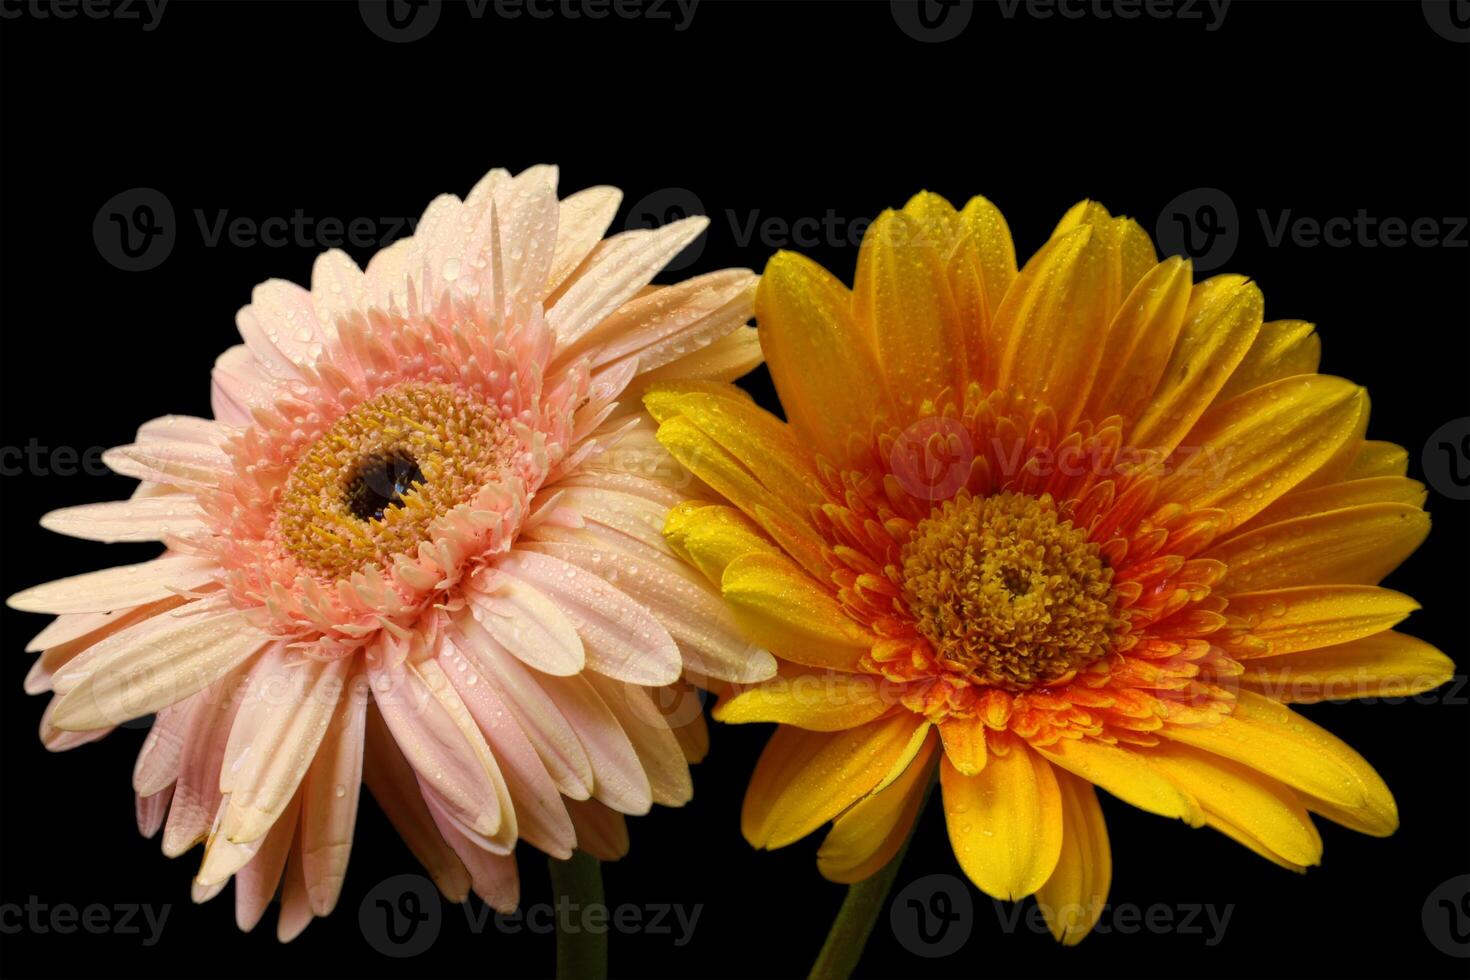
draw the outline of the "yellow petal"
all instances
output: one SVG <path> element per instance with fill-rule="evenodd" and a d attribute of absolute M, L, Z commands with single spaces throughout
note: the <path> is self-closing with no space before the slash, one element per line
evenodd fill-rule
<path fill-rule="evenodd" d="M 930 244 L 942 259 L 948 256 L 960 233 L 960 221 L 959 214 L 951 203 L 940 195 L 924 190 L 912 196 L 902 209 L 902 214 L 912 220 L 922 233 L 922 240 Z"/>
<path fill-rule="evenodd" d="M 897 703 L 896 691 L 874 674 L 830 671 L 812 672 L 787 669 L 775 678 L 740 690 L 721 699 L 712 712 L 716 720 L 727 723 L 776 722 L 815 731 L 836 731 L 860 726 L 880 717 Z"/>
<path fill-rule="evenodd" d="M 755 306 L 762 346 L 778 394 L 788 419 L 801 435 L 804 442 L 836 461 L 845 458 L 850 434 L 868 437 L 881 394 L 875 391 L 881 379 L 874 350 L 855 325 L 850 312 L 851 300 L 847 289 L 821 267 L 798 254 L 782 251 L 769 260 L 757 291 Z M 865 392 L 865 397 L 854 397 L 855 392 Z"/>
<path fill-rule="evenodd" d="M 1389 630 L 1337 645 L 1247 661 L 1241 683 L 1275 700 L 1287 703 L 1307 703 L 1363 697 L 1405 697 L 1435 688 L 1454 677 L 1455 663 L 1431 645 L 1415 637 Z"/>
<path fill-rule="evenodd" d="M 762 485 L 743 463 L 686 417 L 678 415 L 661 422 L 657 435 L 658 440 L 678 462 L 752 518 L 788 552 L 800 556 L 809 568 L 820 564 L 819 542 L 815 542 L 804 517 Z"/>
<path fill-rule="evenodd" d="M 1404 448 L 1392 443 L 1383 441 L 1367 440 L 1360 446 L 1354 459 L 1342 479 L 1346 481 L 1382 476 L 1392 476 L 1403 477 L 1407 473 L 1408 455 Z"/>
<path fill-rule="evenodd" d="M 1237 530 L 1237 534 L 1264 525 L 1366 504 L 1397 503 L 1421 508 L 1428 496 L 1423 483 L 1400 476 L 1380 476 L 1333 483 L 1308 489 L 1299 489 L 1285 495 L 1266 508 Z"/>
<path fill-rule="evenodd" d="M 1136 448 L 1175 448 L 1204 412 L 1248 351 L 1261 327 L 1264 300 L 1258 286 L 1239 276 L 1217 276 L 1195 285 L 1183 325 L 1157 388 L 1127 439 Z"/>
<path fill-rule="evenodd" d="M 887 718 L 835 733 L 810 733 L 790 727 L 780 727 L 759 762 L 747 794 L 742 816 L 742 831 L 753 847 L 777 849 L 804 837 L 864 797 L 900 777 L 918 753 L 931 727 L 927 721 L 909 712 L 899 712 Z"/>
<path fill-rule="evenodd" d="M 1054 937 L 1065 945 L 1076 945 L 1091 931 L 1106 904 L 1112 873 L 1111 850 L 1103 814 L 1091 784 L 1061 770 L 1055 772 L 1063 808 L 1063 836 L 1061 852 L 1055 870 L 1036 894 L 1037 903 Z"/>
<path fill-rule="evenodd" d="M 781 555 L 754 553 L 735 559 L 726 568 L 721 582 L 722 592 L 734 613 L 751 638 L 784 659 L 811 666 L 856 671 L 859 659 L 871 648 L 875 638 L 849 618 L 832 594 L 815 582 L 793 562 Z"/>
<path fill-rule="evenodd" d="M 935 399 L 944 388 L 961 395 L 967 380 L 965 337 L 950 289 L 942 256 L 922 226 L 906 214 L 889 210 L 880 215 L 865 233 L 859 255 L 853 295 L 853 315 L 873 336 L 877 355 L 892 401 L 905 422 L 934 412 L 923 408 L 924 399 Z M 853 400 L 864 388 L 851 388 L 844 397 Z"/>
<path fill-rule="evenodd" d="M 1051 875 L 1060 857 L 1063 834 L 1062 802 L 1051 765 L 1019 740 L 1012 740 L 1008 751 L 989 760 L 984 769 L 974 776 L 963 775 L 945 757 L 939 765 L 945 815 L 951 844 L 962 868 L 979 889 L 998 899 L 1016 901 L 1037 891 Z"/>
<path fill-rule="evenodd" d="M 1049 746 L 1038 746 L 1037 750 L 1056 765 L 1105 790 L 1127 803 L 1151 813 L 1180 819 L 1197 827 L 1202 821 L 1202 815 L 1196 802 L 1159 771 L 1150 766 L 1143 753 L 1086 738 L 1060 740 Z"/>
<path fill-rule="evenodd" d="M 1002 300 L 1017 274 L 1015 251 L 1008 226 L 1001 212 L 988 200 L 977 196 L 969 201 L 959 215 L 958 238 L 947 264 L 951 290 L 966 336 L 968 370 L 972 379 L 993 380 L 998 354 L 992 324 Z"/>
<path fill-rule="evenodd" d="M 1316 373 L 1320 362 L 1321 344 L 1313 324 L 1298 320 L 1280 320 L 1263 323 L 1259 333 L 1239 365 L 1215 398 L 1215 402 L 1221 402 L 1266 383 L 1295 375 Z"/>
<path fill-rule="evenodd" d="M 1122 299 L 1110 260 L 1115 254 L 1116 239 L 1087 224 L 1051 240 L 1025 267 L 997 313 L 995 323 L 999 358 L 994 385 L 1001 390 L 1016 388 L 1050 405 L 1064 422 L 1080 412 L 1097 369 L 1096 338 L 1102 335 Z"/>
<path fill-rule="evenodd" d="M 1352 585 L 1321 585 L 1233 595 L 1229 598 L 1228 614 L 1251 622 L 1250 635 L 1268 644 L 1268 651 L 1249 654 L 1249 658 L 1289 653 L 1344 643 L 1390 629 L 1420 607 L 1416 601 L 1404 594 L 1374 586 Z M 1244 650 L 1236 656 L 1247 657 Z"/>
<path fill-rule="evenodd" d="M 1150 762 L 1197 800 L 1208 815 L 1219 818 L 1289 863 L 1302 866 L 1316 865 L 1320 859 L 1322 843 L 1306 810 L 1292 792 L 1275 781 L 1220 756 L 1184 745 L 1163 743 L 1148 750 Z"/>
<path fill-rule="evenodd" d="M 914 760 L 889 787 L 859 801 L 837 818 L 819 850 L 817 858 L 820 873 L 831 881 L 853 883 L 867 878 L 888 863 L 899 850 L 910 831 L 926 797 L 933 768 L 936 740 L 932 734 L 926 738 Z"/>
<path fill-rule="evenodd" d="M 1376 503 L 1341 509 L 1266 525 L 1233 537 L 1202 555 L 1226 563 L 1229 573 L 1219 587 L 1221 593 L 1324 584 L 1376 584 L 1410 555 L 1429 533 L 1429 516 L 1416 506 L 1392 503 Z"/>
<path fill-rule="evenodd" d="M 1160 735 L 1237 761 L 1306 794 L 1351 811 L 1378 815 L 1397 814 L 1392 795 L 1372 767 L 1354 750 L 1334 736 L 1279 703 L 1247 690 L 1240 690 L 1232 713 L 1207 726 L 1164 726 Z"/>
<path fill-rule="evenodd" d="M 1257 388 L 1210 410 L 1193 427 L 1176 457 L 1175 470 L 1160 483 L 1160 499 L 1188 502 L 1193 507 L 1221 507 L 1237 524 L 1242 523 L 1320 468 L 1354 432 L 1360 412 L 1361 389 L 1341 379 L 1316 374 L 1286 379 Z"/>
<path fill-rule="evenodd" d="M 660 404 L 660 410 L 666 414 L 674 412 L 687 419 L 737 459 L 774 496 L 797 509 L 823 502 L 824 497 L 817 488 L 819 479 L 809 451 L 801 446 L 788 426 L 744 397 L 700 391 L 676 392 L 671 404 Z"/>
<path fill-rule="evenodd" d="M 674 506 L 667 516 L 663 532 L 666 540 L 674 551 L 701 571 L 714 584 L 719 585 L 725 569 L 731 561 L 746 554 L 755 553 L 778 554 L 778 550 L 760 531 L 756 525 L 734 508 L 691 499 Z"/>
<path fill-rule="evenodd" d="M 1129 421 L 1138 417 L 1158 384 L 1184 322 L 1192 287 L 1192 268 L 1188 260 L 1172 257 L 1150 270 L 1133 288 L 1108 326 L 1084 416 L 1097 422 L 1115 415 Z"/>
<path fill-rule="evenodd" d="M 1148 272 L 1158 264 L 1157 254 L 1147 233 L 1131 218 L 1114 216 L 1102 205 L 1092 200 L 1084 200 L 1073 206 L 1063 217 L 1053 231 L 1051 238 L 1061 235 L 1087 224 L 1117 243 L 1109 246 L 1110 264 L 1114 265 L 1120 295 L 1127 295 Z"/>
<path fill-rule="evenodd" d="M 993 317 L 1007 291 L 1016 277 L 1018 267 L 1011 233 L 1002 213 L 996 206 L 984 197 L 976 196 L 968 201 L 959 214 L 960 235 L 972 243 L 980 269 L 984 295 L 989 313 Z"/>

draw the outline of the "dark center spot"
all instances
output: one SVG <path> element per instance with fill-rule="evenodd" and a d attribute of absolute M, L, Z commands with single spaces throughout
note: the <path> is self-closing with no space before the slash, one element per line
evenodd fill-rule
<path fill-rule="evenodd" d="M 360 520 L 381 520 L 388 508 L 401 506 L 405 495 L 416 485 L 423 483 L 423 475 L 415 459 L 404 450 L 395 451 L 364 459 L 344 488 L 345 502 L 349 511 Z"/>

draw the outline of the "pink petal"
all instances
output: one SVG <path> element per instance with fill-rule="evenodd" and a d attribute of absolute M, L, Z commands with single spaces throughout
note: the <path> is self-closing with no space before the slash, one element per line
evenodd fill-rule
<path fill-rule="evenodd" d="M 471 616 L 463 615 L 454 623 L 455 645 L 478 670 L 481 677 L 495 684 L 507 708 L 534 748 L 543 765 L 563 795 L 579 799 L 590 795 L 593 778 L 592 768 L 582 745 L 552 700 L 540 686 L 534 673 L 506 650 Z"/>
<path fill-rule="evenodd" d="M 352 662 L 349 657 L 330 661 L 302 659 L 283 644 L 273 645 L 252 671 L 244 699 L 229 734 L 225 768 L 220 775 L 220 789 L 229 796 L 218 834 L 232 843 L 249 843 L 263 838 L 291 800 L 313 760 L 340 701 L 345 697 L 344 687 Z"/>
<path fill-rule="evenodd" d="M 668 684 L 679 678 L 683 663 L 673 639 L 652 614 L 602 578 L 552 556 L 530 551 L 513 551 L 497 563 L 497 570 L 529 583 L 556 602 L 574 620 L 586 654 L 586 665 L 593 671 L 636 683 L 655 685 Z"/>
<path fill-rule="evenodd" d="M 331 723 L 302 786 L 302 814 L 301 821 L 303 869 L 313 912 L 321 917 L 329 914 L 338 900 L 351 850 L 361 788 L 366 708 L 369 698 L 366 679 L 360 672 L 348 677 L 347 691 L 337 704 Z"/>
<path fill-rule="evenodd" d="M 500 574 L 493 577 L 493 593 L 467 589 L 466 596 L 475 619 L 502 646 L 531 667 L 546 673 L 564 676 L 578 673 L 585 664 L 585 651 L 575 626 L 556 604 L 534 586 L 515 576 Z"/>
<path fill-rule="evenodd" d="M 398 747 L 420 778 L 435 793 L 451 818 L 466 832 L 513 843 L 516 825 L 514 812 L 503 779 L 483 735 L 440 667 L 433 660 L 408 661 L 395 669 L 385 668 L 381 656 L 370 659 L 369 672 L 374 698 Z"/>
<path fill-rule="evenodd" d="M 213 559 L 170 553 L 142 564 L 120 566 L 58 580 L 33 587 L 10 597 L 6 602 L 11 608 L 30 612 L 69 613 L 102 612 L 138 606 L 166 599 L 180 591 L 193 590 L 212 582 L 219 573 L 219 566 Z"/>
<path fill-rule="evenodd" d="M 411 851 L 428 872 L 442 893 L 451 901 L 463 902 L 470 892 L 471 879 L 462 862 L 439 833 L 421 793 L 413 770 L 398 747 L 376 707 L 370 705 L 367 712 L 364 766 L 364 782 L 378 804 Z"/>
<path fill-rule="evenodd" d="M 481 676 L 477 667 L 449 640 L 445 639 L 439 646 L 438 659 L 483 733 L 499 764 L 515 808 L 521 838 L 554 856 L 569 857 L 575 842 L 575 834 L 556 785 L 491 679 Z"/>

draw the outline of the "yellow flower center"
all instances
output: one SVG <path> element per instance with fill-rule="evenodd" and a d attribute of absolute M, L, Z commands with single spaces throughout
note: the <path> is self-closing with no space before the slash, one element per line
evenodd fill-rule
<path fill-rule="evenodd" d="M 461 387 L 439 383 L 405 382 L 379 394 L 343 416 L 305 451 L 289 475 L 276 515 L 276 532 L 286 549 L 308 568 L 327 579 L 338 580 L 370 562 L 385 563 L 391 556 L 408 553 L 428 535 L 434 521 L 502 473 L 514 451 L 514 441 L 495 408 Z"/>
<path fill-rule="evenodd" d="M 1108 650 L 1117 624 L 1111 572 L 1083 531 L 1059 518 L 1049 496 L 1033 497 L 1008 492 L 978 499 L 963 491 L 920 522 L 902 552 L 902 578 L 908 604 L 917 626 L 945 665 L 979 683 L 1019 689 L 1064 681 Z"/>

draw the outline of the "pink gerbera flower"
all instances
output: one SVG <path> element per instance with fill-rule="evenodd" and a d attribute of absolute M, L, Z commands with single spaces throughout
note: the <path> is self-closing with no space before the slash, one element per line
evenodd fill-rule
<path fill-rule="evenodd" d="M 134 773 L 139 826 L 172 856 L 205 843 L 194 897 L 207 900 L 236 877 L 236 921 L 250 930 L 280 885 L 282 940 L 333 908 L 341 889 L 363 780 L 447 896 L 462 901 L 471 888 L 500 910 L 519 899 L 513 848 L 518 838 L 563 859 L 576 847 L 609 859 L 627 849 L 623 815 L 685 802 L 692 792 L 687 765 L 704 747 L 702 718 L 671 720 L 653 689 L 703 677 L 746 683 L 774 673 L 770 654 L 747 646 L 713 590 L 669 553 L 659 531 L 689 478 L 660 449 L 637 397 L 657 380 L 733 380 L 760 360 L 749 320 L 755 276 L 729 269 L 663 288 L 649 280 L 704 229 L 702 217 L 601 239 L 621 200 L 617 189 L 594 187 L 558 202 L 555 167 L 535 167 L 516 176 L 492 170 L 463 201 L 446 194 L 429 205 L 413 236 L 380 252 L 363 272 L 340 250 L 317 259 L 310 292 L 278 279 L 259 286 L 237 320 L 244 343 L 223 353 L 213 371 L 213 420 L 176 416 L 155 419 L 104 458 L 114 470 L 143 481 L 130 500 L 57 510 L 42 520 L 54 531 L 98 541 L 162 541 L 159 559 L 49 583 L 11 597 L 13 608 L 59 614 L 29 647 L 41 651 L 27 689 L 54 694 L 40 726 L 46 745 L 59 750 L 92 741 L 126 720 L 157 713 Z"/>

